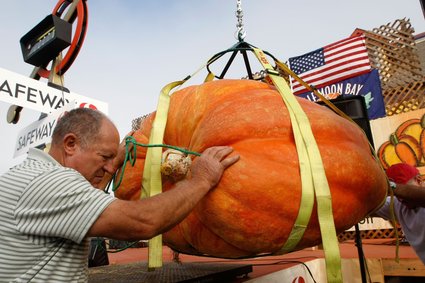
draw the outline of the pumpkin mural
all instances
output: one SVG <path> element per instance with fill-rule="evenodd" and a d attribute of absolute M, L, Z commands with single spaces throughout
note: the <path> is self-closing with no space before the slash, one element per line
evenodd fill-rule
<path fill-rule="evenodd" d="M 396 128 L 395 132 L 390 134 L 389 140 L 384 142 L 379 148 L 378 153 L 379 158 L 382 164 L 385 169 L 389 168 L 391 165 L 399 163 L 406 163 L 416 167 L 425 166 L 425 113 L 420 119 L 418 118 L 409 119 L 403 122 Z"/>
<path fill-rule="evenodd" d="M 192 86 L 179 90 L 172 95 L 164 137 L 164 143 L 200 152 L 213 145 L 231 145 L 240 156 L 240 160 L 225 171 L 220 183 L 204 197 L 182 222 L 163 235 L 163 241 L 178 252 L 230 258 L 246 257 L 275 252 L 282 248 L 290 233 L 299 209 L 301 194 L 299 164 L 288 111 L 279 93 L 271 85 L 251 80 L 217 80 L 197 86 Z M 336 229 L 340 232 L 356 224 L 382 203 L 386 195 L 387 183 L 384 172 L 371 153 L 366 136 L 356 125 L 337 115 L 327 108 L 299 97 L 299 102 L 309 118 L 323 161 L 332 197 L 333 211 Z M 123 199 L 139 199 L 146 148 L 138 147 L 136 165 L 126 167 L 123 180 L 115 195 Z M 315 207 L 306 231 L 296 249 L 317 245 L 322 241 Z M 141 121 L 140 129 L 133 135 L 139 143 L 147 143 L 155 114 L 153 113 Z M 173 189 L 173 182 L 163 179 L 163 191 Z"/>

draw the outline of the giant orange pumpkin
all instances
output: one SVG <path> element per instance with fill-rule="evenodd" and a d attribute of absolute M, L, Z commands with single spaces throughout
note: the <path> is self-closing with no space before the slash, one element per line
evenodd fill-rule
<path fill-rule="evenodd" d="M 164 143 L 200 152 L 213 145 L 231 145 L 241 158 L 238 162 L 226 170 L 218 186 L 207 194 L 185 220 L 163 235 L 164 242 L 179 252 L 232 258 L 252 256 L 262 253 L 271 253 L 279 250 L 284 245 L 296 219 L 300 204 L 301 190 L 299 164 L 288 112 L 279 93 L 271 85 L 249 80 L 219 80 L 181 89 L 172 95 L 164 139 Z M 304 99 L 297 99 L 309 118 L 320 150 L 332 196 L 333 211 L 336 229 L 340 232 L 356 224 L 383 202 L 387 188 L 385 174 L 373 157 L 364 133 L 355 125 L 335 114 L 327 108 Z M 127 166 L 122 184 L 116 192 L 117 197 L 125 199 L 139 199 L 146 148 L 138 148 L 137 160 L 134 167 Z M 320 243 L 320 230 L 315 207 L 307 229 L 296 250 Z M 147 143 L 154 117 L 154 113 L 142 121 L 140 129 L 134 135 L 139 143 Z M 163 182 L 163 191 L 173 189 L 173 183 Z"/>

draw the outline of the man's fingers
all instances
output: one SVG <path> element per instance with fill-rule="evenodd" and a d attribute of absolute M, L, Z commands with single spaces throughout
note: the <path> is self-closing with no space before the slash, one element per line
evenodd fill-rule
<path fill-rule="evenodd" d="M 225 159 L 221 161 L 222 166 L 225 168 L 227 168 L 237 162 L 240 158 L 240 156 L 238 155 L 236 155 Z"/>
<path fill-rule="evenodd" d="M 219 159 L 220 160 L 221 160 L 232 152 L 233 152 L 233 148 L 229 147 L 225 146 L 227 147 L 222 147 L 218 149 L 215 155 L 215 157 Z"/>
<path fill-rule="evenodd" d="M 228 146 L 217 146 L 208 149 L 203 153 L 211 154 L 214 158 L 218 159 L 224 168 L 226 168 L 230 166 L 239 160 L 240 156 L 236 155 L 231 157 L 226 157 L 233 152 L 233 148 Z"/>
<path fill-rule="evenodd" d="M 233 150 L 231 147 L 227 146 L 215 146 L 207 149 L 201 154 L 206 155 L 208 155 L 218 159 L 221 160 L 226 156 L 230 154 Z"/>

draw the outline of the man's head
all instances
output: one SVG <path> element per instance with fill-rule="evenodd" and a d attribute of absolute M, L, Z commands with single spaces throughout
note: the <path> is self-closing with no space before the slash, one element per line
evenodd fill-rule
<path fill-rule="evenodd" d="M 411 184 L 420 185 L 419 178 L 420 178 L 420 174 L 417 168 L 408 164 L 404 163 L 399 163 L 391 166 L 386 170 L 386 173 L 389 179 L 399 184 Z"/>
<path fill-rule="evenodd" d="M 421 186 L 422 182 L 419 171 L 416 167 L 403 163 L 399 163 L 391 166 L 385 171 L 389 179 L 399 184 L 408 184 L 412 185 Z M 398 198 L 405 206 L 413 210 L 417 206 L 410 204 L 412 203 L 407 202 L 400 198 Z"/>
<path fill-rule="evenodd" d="M 56 160 L 64 166 L 75 169 L 83 175 L 94 187 L 98 187 L 106 172 L 113 174 L 114 169 L 113 160 L 116 156 L 119 144 L 119 134 L 116 128 L 113 124 L 105 115 L 98 111 L 87 108 L 78 108 L 67 113 L 58 121 L 53 133 L 51 148 L 49 152 Z"/>

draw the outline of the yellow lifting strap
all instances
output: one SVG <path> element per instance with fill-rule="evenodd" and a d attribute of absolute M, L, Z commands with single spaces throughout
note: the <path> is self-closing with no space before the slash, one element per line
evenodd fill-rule
<path fill-rule="evenodd" d="M 149 147 L 147 150 L 143 174 L 141 198 L 154 196 L 162 192 L 162 186 L 160 166 L 161 166 L 162 148 L 160 147 Z M 168 84 L 162 88 L 159 98 L 155 120 L 154 120 L 151 131 L 149 140 L 149 144 L 162 144 L 166 125 L 170 100 L 170 96 L 169 94 L 172 89 L 182 84 L 187 80 L 173 82 Z M 148 257 L 148 269 L 154 269 L 162 266 L 162 235 L 158 235 L 148 241 L 149 248 Z"/>
<path fill-rule="evenodd" d="M 320 228 L 325 255 L 327 278 L 327 282 L 343 282 L 342 278 L 341 261 L 337 237 L 333 216 L 331 195 L 319 149 L 311 129 L 311 126 L 308 118 L 296 99 L 285 80 L 275 71 L 268 61 L 263 51 L 256 48 L 253 49 L 258 59 L 263 66 L 281 95 L 285 103 L 290 114 L 291 122 L 294 129 L 294 136 L 296 143 L 299 159 L 302 184 L 302 201 L 309 203 L 311 202 L 310 189 L 306 187 L 311 185 L 316 196 L 317 209 Z M 297 235 L 305 224 L 305 217 L 308 213 L 308 209 L 303 212 L 304 216 L 299 214 L 297 220 L 303 222 L 302 225 L 297 224 L 292 232 L 289 240 L 293 241 Z M 294 244 L 285 244 L 284 249 L 288 248 L 287 245 L 291 246 Z"/>
<path fill-rule="evenodd" d="M 149 144 L 162 144 L 167 120 L 170 101 L 170 92 L 175 88 L 183 84 L 203 69 L 204 69 L 207 64 L 206 62 L 192 74 L 182 80 L 173 82 L 166 85 L 161 89 L 155 117 L 153 122 L 149 140 Z M 142 182 L 141 194 L 140 198 L 152 197 L 162 192 L 162 185 L 160 169 L 162 154 L 162 147 L 149 147 L 146 156 Z M 148 269 L 153 270 L 156 268 L 162 267 L 162 235 L 158 235 L 148 241 Z M 210 81 L 215 77 L 210 72 L 205 79 L 205 82 Z"/>
<path fill-rule="evenodd" d="M 362 128 L 355 123 L 351 118 L 351 117 L 347 115 L 339 109 L 332 103 L 330 102 L 321 94 L 314 88 L 303 81 L 300 77 L 287 67 L 287 65 L 277 60 L 276 61 L 276 65 L 284 72 L 292 77 L 298 82 L 306 88 L 312 92 L 319 98 L 330 108 L 336 113 L 342 117 L 348 120 L 357 126 L 360 130 L 364 132 Z M 373 156 L 377 163 L 381 168 L 384 172 L 381 162 L 380 162 L 375 150 L 369 141 L 369 146 L 371 150 Z M 396 243 L 396 262 L 399 262 L 399 239 L 397 229 L 395 229 Z M 396 222 L 394 213 L 393 208 L 393 195 L 391 195 L 391 203 L 390 207 L 391 217 L 392 217 L 391 221 L 394 227 L 396 227 Z M 382 203 L 378 207 L 381 207 L 385 203 L 386 197 L 385 197 Z M 378 209 L 376 209 L 370 213 L 371 214 Z"/>
<path fill-rule="evenodd" d="M 342 117 L 348 120 L 358 127 L 358 129 L 362 131 L 365 135 L 364 131 L 355 121 L 351 119 L 351 117 L 347 115 L 328 100 L 314 88 L 305 82 L 296 74 L 280 61 L 276 60 L 276 65 L 284 72 L 292 77 L 307 89 L 314 93 L 322 101 L 337 114 Z M 369 145 L 372 154 L 375 160 L 382 170 L 385 171 L 377 155 L 375 150 L 369 141 Z M 382 206 L 386 199 L 386 197 L 379 206 L 378 204 L 378 208 Z M 398 241 L 398 234 L 396 229 L 395 231 L 396 237 Z M 371 214 L 377 210 L 377 209 L 369 213 Z M 398 252 L 397 253 L 398 256 Z"/>
<path fill-rule="evenodd" d="M 338 108 L 332 103 L 330 102 L 320 93 L 316 89 L 309 85 L 305 82 L 297 75 L 283 63 L 279 61 L 276 61 L 276 65 L 287 74 L 294 78 L 297 81 L 303 86 L 307 89 L 311 91 L 319 98 L 330 108 L 336 113 L 339 115 L 352 122 L 355 123 L 351 118 Z"/>

